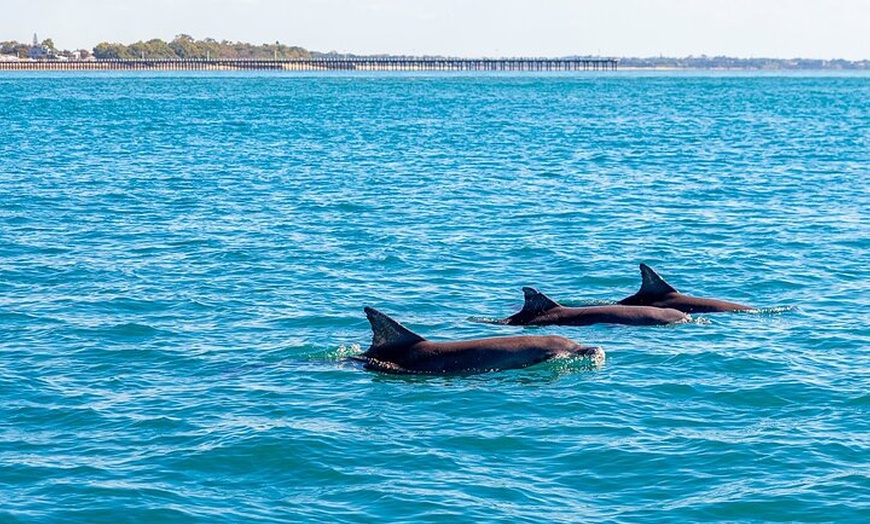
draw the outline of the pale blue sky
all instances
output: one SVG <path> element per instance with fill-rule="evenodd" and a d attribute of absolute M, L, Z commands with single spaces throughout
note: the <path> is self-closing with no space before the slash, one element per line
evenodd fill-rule
<path fill-rule="evenodd" d="M 151 38 L 170 39 L 183 32 L 194 37 L 260 43 L 279 41 L 313 50 L 366 54 L 379 53 L 437 54 L 459 56 L 555 56 L 592 54 L 610 56 L 654 56 L 723 55 L 746 57 L 870 59 L 870 0 L 534 0 L 81 0 L 4 0 L 0 5 L 0 40 L 30 41 L 35 31 L 42 38 L 50 37 L 60 49 L 91 48 L 101 41 L 128 43 Z"/>

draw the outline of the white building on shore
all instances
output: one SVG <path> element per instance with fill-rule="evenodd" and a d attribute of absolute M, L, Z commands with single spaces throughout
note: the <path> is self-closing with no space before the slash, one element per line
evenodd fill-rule
<path fill-rule="evenodd" d="M 33 43 L 31 47 L 28 52 L 28 58 L 35 60 L 55 58 L 54 51 L 47 46 L 39 43 L 38 38 L 35 32 L 33 38 Z"/>

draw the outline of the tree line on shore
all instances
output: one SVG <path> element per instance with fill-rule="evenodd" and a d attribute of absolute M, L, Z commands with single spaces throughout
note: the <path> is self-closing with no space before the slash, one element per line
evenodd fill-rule
<path fill-rule="evenodd" d="M 119 43 L 101 42 L 91 50 L 62 51 L 57 49 L 52 39 L 46 39 L 37 45 L 37 59 L 86 59 L 90 57 L 103 60 L 159 59 L 303 59 L 334 56 L 357 57 L 357 55 L 340 55 L 334 52 L 327 53 L 313 52 L 298 46 L 290 46 L 279 43 L 258 45 L 207 38 L 198 41 L 189 35 L 182 34 L 167 42 L 157 38 L 127 45 Z M 624 68 L 653 69 L 659 68 L 672 69 L 734 69 L 759 70 L 870 70 L 870 60 L 859 61 L 806 59 L 737 58 L 720 56 L 712 57 L 702 55 L 681 58 L 667 57 L 636 58 L 628 57 L 619 58 L 619 67 Z M 21 58 L 33 57 L 34 45 L 11 41 L 2 41 L 0 45 L 0 55 L 9 55 Z M 391 55 L 377 55 L 382 57 Z"/>
<path fill-rule="evenodd" d="M 280 43 L 255 45 L 241 42 L 220 41 L 210 38 L 199 40 L 182 33 L 169 42 L 159 39 L 138 42 L 127 45 L 119 43 L 101 42 L 91 50 L 62 51 L 57 49 L 51 39 L 43 40 L 39 46 L 43 51 L 46 58 L 87 58 L 91 56 L 98 59 L 289 59 L 312 58 L 312 53 L 302 47 L 285 45 Z M 28 57 L 34 45 L 13 41 L 0 42 L 0 54 L 11 55 L 21 58 Z"/>
<path fill-rule="evenodd" d="M 650 57 L 644 58 L 626 57 L 618 59 L 620 68 L 654 69 L 689 69 L 712 70 L 726 69 L 741 70 L 870 70 L 870 60 L 854 61 L 839 59 L 832 60 L 799 58 L 789 59 L 757 58 L 738 58 L 722 56 L 713 57 L 702 55 L 679 58 L 671 57 Z"/>

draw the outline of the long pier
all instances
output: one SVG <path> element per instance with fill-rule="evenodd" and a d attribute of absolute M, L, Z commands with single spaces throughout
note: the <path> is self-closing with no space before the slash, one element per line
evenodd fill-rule
<path fill-rule="evenodd" d="M 330 57 L 325 58 L 295 59 L 138 59 L 122 60 L 0 60 L 0 70 L 25 71 L 206 71 L 229 70 L 331 71 L 617 71 L 618 58 L 471 58 L 389 57 L 342 58 Z"/>

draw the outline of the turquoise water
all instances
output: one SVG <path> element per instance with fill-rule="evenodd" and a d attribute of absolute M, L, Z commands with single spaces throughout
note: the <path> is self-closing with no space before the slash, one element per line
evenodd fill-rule
<path fill-rule="evenodd" d="M 312 74 L 0 74 L 0 522 L 297 522 L 866 521 L 870 508 L 870 95 L 868 75 L 645 74 L 623 73 L 566 75 Z M 366 349 L 372 337 L 362 307 L 377 307 L 425 337 L 443 340 L 514 334 L 557 334 L 606 348 L 608 360 L 598 370 L 559 360 L 520 370 L 461 377 L 397 377 L 368 372 L 346 358 Z M 610 326 L 527 328 L 483 324 L 472 320 L 505 317 L 521 308 L 521 286 L 531 285 L 566 304 L 609 303 L 637 291 L 643 261 L 683 292 L 756 305 L 761 313 L 701 315 L 701 322 L 667 327 Z"/>

